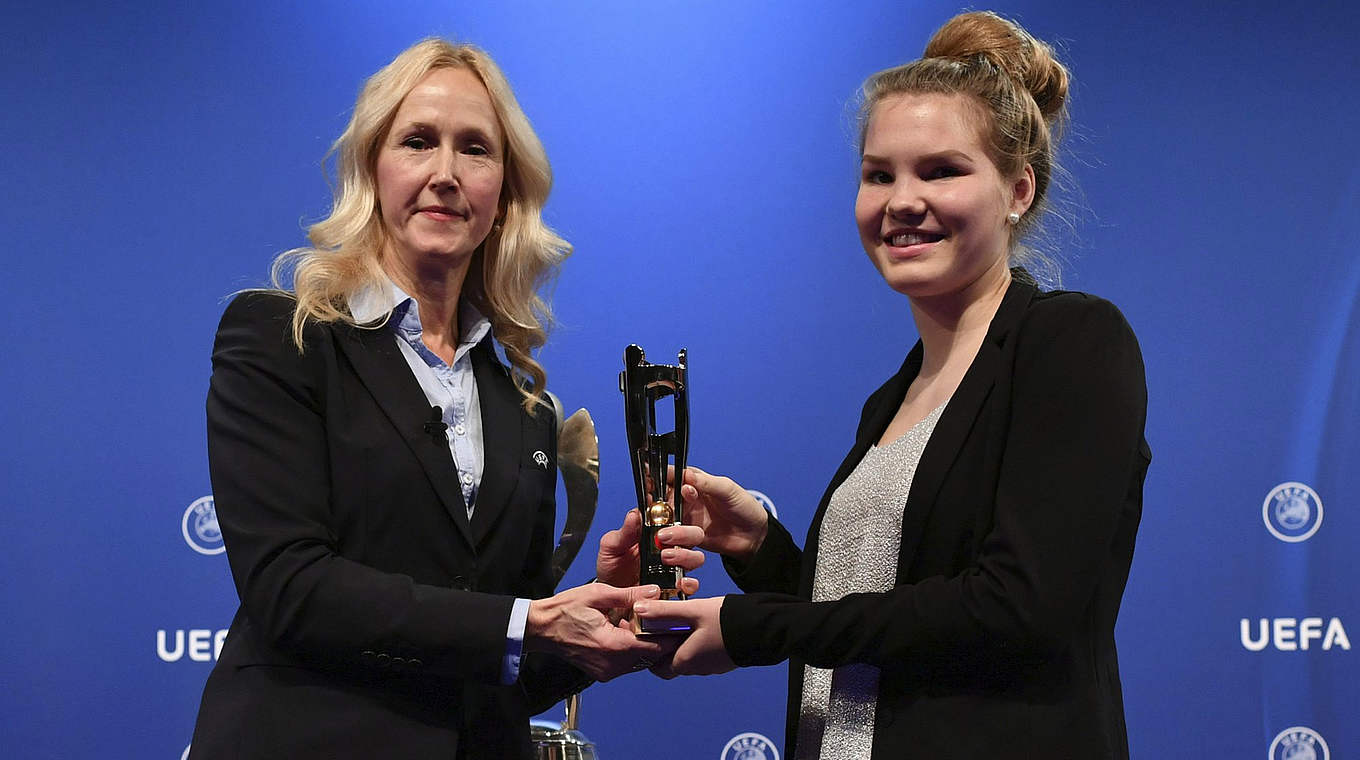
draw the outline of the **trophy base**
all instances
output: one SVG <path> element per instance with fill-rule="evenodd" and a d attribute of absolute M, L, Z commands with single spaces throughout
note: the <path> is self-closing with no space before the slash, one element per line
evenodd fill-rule
<path fill-rule="evenodd" d="M 643 638 L 654 636 L 686 635 L 692 632 L 692 628 L 689 624 L 678 621 L 662 619 L 649 619 L 645 620 L 634 616 L 632 620 L 632 627 L 636 636 Z M 682 600 L 686 598 L 678 589 L 672 589 L 661 588 L 659 599 L 664 600 Z"/>
<path fill-rule="evenodd" d="M 577 730 L 565 728 L 552 722 L 535 720 L 531 723 L 530 732 L 537 760 L 596 760 L 598 756 L 594 744 Z"/>

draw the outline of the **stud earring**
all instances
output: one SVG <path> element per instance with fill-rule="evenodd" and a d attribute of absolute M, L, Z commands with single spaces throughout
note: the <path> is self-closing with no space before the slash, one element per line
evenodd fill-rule
<path fill-rule="evenodd" d="M 1009 224 L 1013 226 L 1017 225 L 1020 220 L 1020 213 L 1012 212 L 1007 215 L 1006 220 Z"/>

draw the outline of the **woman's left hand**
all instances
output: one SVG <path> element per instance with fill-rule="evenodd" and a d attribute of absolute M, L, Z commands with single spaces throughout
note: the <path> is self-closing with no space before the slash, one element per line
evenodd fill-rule
<path fill-rule="evenodd" d="M 630 509 L 626 514 L 622 526 L 618 529 L 607 532 L 601 539 L 597 560 L 596 575 L 597 580 L 619 588 L 634 586 L 639 583 L 640 558 L 638 544 L 641 534 L 641 521 L 637 509 Z M 668 565 L 680 567 L 688 574 L 703 565 L 705 560 L 703 552 L 690 548 L 704 541 L 703 529 L 693 526 L 679 525 L 661 530 L 659 536 L 664 546 L 661 559 Z M 695 594 L 699 587 L 699 579 L 686 576 L 681 582 L 681 591 L 687 595 Z"/>
<path fill-rule="evenodd" d="M 634 603 L 634 613 L 640 618 L 687 624 L 692 630 L 667 661 L 663 660 L 652 668 L 652 673 L 668 679 L 678 675 L 713 675 L 727 672 L 737 667 L 726 651 L 720 624 L 720 613 L 725 597 L 715 597 L 680 601 L 648 600 Z"/>

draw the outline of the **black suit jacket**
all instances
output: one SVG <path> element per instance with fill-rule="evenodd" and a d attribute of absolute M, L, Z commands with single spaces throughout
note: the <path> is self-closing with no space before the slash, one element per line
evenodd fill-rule
<path fill-rule="evenodd" d="M 867 399 L 853 446 L 822 498 L 801 553 L 785 529 L 772 519 L 770 535 L 749 565 L 728 567 L 743 590 L 766 592 L 727 596 L 721 615 L 723 638 L 734 660 L 740 665 L 771 664 L 791 658 L 787 756 L 793 756 L 804 664 L 830 668 L 849 663 L 869 663 L 882 668 L 875 721 L 873 758 L 1127 758 L 1128 750 L 1113 630 L 1141 516 L 1142 484 L 1151 456 L 1143 435 L 1147 395 L 1141 355 L 1134 335 L 1116 307 L 1101 299 L 1074 292 L 1042 293 L 1018 270 L 975 359 L 945 410 L 919 462 L 907 504 L 883 506 L 904 511 L 895 589 L 885 593 L 849 595 L 838 601 L 810 604 L 819 532 L 829 499 L 892 420 L 923 359 L 919 342 L 896 375 Z"/>
<path fill-rule="evenodd" d="M 301 354 L 290 336 L 294 300 L 275 293 L 250 293 L 237 297 L 227 308 L 217 332 L 207 410 L 210 469 L 217 513 L 241 603 L 218 661 L 206 685 L 192 743 L 193 758 L 528 758 L 528 718 L 584 682 L 579 672 L 550 658 L 526 657 L 518 684 L 499 686 L 513 597 L 542 598 L 553 591 L 549 563 L 553 540 L 556 440 L 551 412 L 529 415 L 488 339 L 474 349 L 473 363 L 483 417 L 485 466 L 474 515 L 469 521 L 448 444 L 425 429 L 432 410 L 388 329 L 364 330 L 341 324 L 308 324 Z M 547 466 L 534 461 L 538 451 L 549 456 Z"/>

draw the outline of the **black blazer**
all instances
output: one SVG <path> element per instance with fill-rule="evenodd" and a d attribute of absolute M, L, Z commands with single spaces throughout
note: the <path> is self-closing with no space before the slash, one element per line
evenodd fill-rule
<path fill-rule="evenodd" d="M 1041 292 L 1018 270 L 977 355 L 947 406 L 920 460 L 904 513 L 895 589 L 885 593 L 853 594 L 834 602 L 810 603 L 819 531 L 830 498 L 886 428 L 920 369 L 923 350 L 918 342 L 897 374 L 867 399 L 853 447 L 832 480 L 813 519 L 803 553 L 776 520 L 756 557 L 746 567 L 728 566 L 738 584 L 750 594 L 728 596 L 721 612 L 722 635 L 735 662 L 745 666 L 791 661 L 786 755 L 793 757 L 804 664 L 825 668 L 865 662 L 882 668 L 875 722 L 873 758 L 1127 758 L 1128 751 L 1113 629 L 1130 566 L 1150 451 L 1143 436 L 1146 408 L 1144 370 L 1136 338 L 1117 308 L 1104 300 L 1074 292 Z"/>
<path fill-rule="evenodd" d="M 483 417 L 485 466 L 474 515 L 469 522 L 448 445 L 424 428 L 432 410 L 389 330 L 310 323 L 301 355 L 290 336 L 294 300 L 273 293 L 247 293 L 229 304 L 217 332 L 207 407 L 209 460 L 216 509 L 241 604 L 203 695 L 192 743 L 192 758 L 528 758 L 528 718 L 585 681 L 578 671 L 550 658 L 528 656 L 517 685 L 499 686 L 513 597 L 538 598 L 553 591 L 549 563 L 553 540 L 556 440 L 551 412 L 528 415 L 489 338 L 474 349 L 473 363 Z M 547 466 L 535 462 L 538 451 L 549 456 Z"/>

